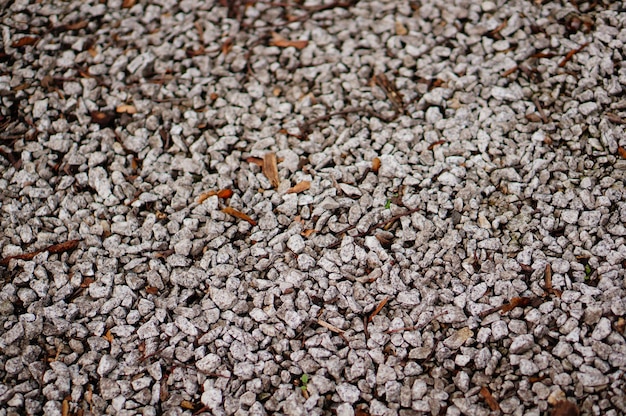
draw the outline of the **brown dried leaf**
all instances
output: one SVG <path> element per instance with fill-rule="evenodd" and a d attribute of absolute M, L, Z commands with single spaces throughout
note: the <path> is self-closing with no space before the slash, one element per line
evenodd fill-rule
<path fill-rule="evenodd" d="M 246 162 L 254 164 L 262 168 L 263 168 L 263 159 L 255 157 L 249 157 L 245 159 L 246 161 Z"/>
<path fill-rule="evenodd" d="M 573 403 L 567 400 L 562 400 L 557 402 L 554 408 L 551 413 L 551 416 L 579 416 L 580 412 L 579 408 Z"/>
<path fill-rule="evenodd" d="M 276 188 L 280 185 L 280 179 L 278 175 L 277 160 L 275 153 L 269 152 L 264 155 L 263 161 L 263 165 L 262 170 L 264 174 L 269 180 L 273 187 Z"/>
<path fill-rule="evenodd" d="M 370 315 L 368 319 L 369 322 L 371 322 L 376 315 L 381 311 L 388 301 L 389 299 L 389 297 L 387 297 L 383 299 L 376 308 Z"/>
<path fill-rule="evenodd" d="M 221 47 L 221 51 L 223 55 L 227 55 L 230 51 L 231 50 L 233 45 L 233 41 L 232 38 L 228 37 L 230 38 L 225 39 Z"/>
<path fill-rule="evenodd" d="M 117 107 L 116 108 L 116 112 L 119 113 L 135 114 L 137 112 L 136 108 L 132 105 L 128 105 L 124 104 Z"/>
<path fill-rule="evenodd" d="M 26 36 L 14 41 L 11 45 L 11 47 L 16 48 L 22 47 L 35 44 L 39 39 L 39 37 L 30 36 Z"/>
<path fill-rule="evenodd" d="M 221 211 L 227 214 L 232 216 L 246 221 L 252 225 L 254 227 L 257 223 L 252 218 L 245 214 L 231 207 L 226 207 L 221 210 Z"/>
<path fill-rule="evenodd" d="M 199 196 L 197 202 L 200 204 L 210 197 L 213 196 L 217 196 L 221 199 L 225 199 L 229 198 L 233 195 L 233 191 L 230 189 L 221 189 L 223 190 L 215 191 L 209 191 Z"/>
<path fill-rule="evenodd" d="M 63 26 L 63 29 L 67 31 L 79 30 L 83 28 L 88 27 L 87 26 L 89 22 L 88 20 L 83 20 L 75 23 L 69 24 Z"/>
<path fill-rule="evenodd" d="M 507 304 L 502 306 L 501 312 L 504 313 L 508 312 L 517 307 L 523 307 L 528 306 L 531 302 L 532 299 L 528 297 L 515 297 L 511 299 L 511 301 Z"/>
<path fill-rule="evenodd" d="M 314 229 L 306 229 L 300 233 L 304 237 L 308 237 L 313 234 L 316 230 Z"/>
<path fill-rule="evenodd" d="M 147 294 L 157 295 L 158 293 L 158 288 L 153 286 L 146 286 L 145 289 Z"/>
<path fill-rule="evenodd" d="M 427 150 L 433 150 L 435 147 L 445 143 L 447 141 L 443 140 L 439 140 L 432 143 L 428 146 Z"/>
<path fill-rule="evenodd" d="M 219 190 L 217 193 L 218 198 L 222 199 L 226 199 L 231 197 L 233 195 L 233 191 L 230 189 L 221 189 L 223 190 Z"/>
<path fill-rule="evenodd" d="M 297 49 L 301 49 L 305 48 L 308 44 L 308 40 L 303 40 L 291 41 L 283 37 L 276 32 L 272 32 L 272 38 L 269 45 L 283 48 L 292 47 Z"/>
<path fill-rule="evenodd" d="M 110 343 L 112 343 L 114 339 L 110 329 L 105 333 L 106 334 L 102 337 Z"/>
<path fill-rule="evenodd" d="M 1 260 L 0 261 L 0 265 L 7 266 L 12 259 L 23 260 L 30 260 L 34 258 L 37 254 L 47 251 L 51 254 L 55 254 L 63 252 L 68 251 L 78 246 L 79 240 L 70 240 L 65 242 L 49 246 L 43 249 L 37 250 L 33 252 L 10 256 Z"/>
<path fill-rule="evenodd" d="M 194 410 L 195 408 L 194 404 L 191 402 L 186 400 L 182 400 L 184 401 L 181 401 L 180 406 L 181 407 L 184 409 L 189 410 Z"/>
<path fill-rule="evenodd" d="M 123 0 L 122 4 L 122 8 L 129 8 L 133 7 L 136 3 L 136 0 Z"/>
<path fill-rule="evenodd" d="M 498 402 L 495 399 L 489 390 L 486 386 L 483 386 L 480 391 L 480 395 L 484 398 L 485 401 L 492 411 L 498 411 L 500 410 Z"/>
<path fill-rule="evenodd" d="M 115 118 L 115 114 L 109 111 L 103 112 L 105 111 L 92 111 L 90 115 L 91 115 L 91 121 L 103 127 L 109 126 Z"/>
<path fill-rule="evenodd" d="M 67 397 L 63 400 L 62 405 L 62 416 L 68 416 L 70 407 L 68 398 Z"/>
<path fill-rule="evenodd" d="M 303 192 L 311 188 L 310 187 L 311 182 L 309 181 L 301 181 L 294 186 L 288 189 L 287 192 L 288 194 L 293 193 L 298 193 Z"/>
<path fill-rule="evenodd" d="M 618 146 L 618 153 L 621 158 L 626 159 L 626 149 L 620 146 Z"/>
<path fill-rule="evenodd" d="M 378 173 L 379 170 L 381 165 L 381 161 L 380 158 L 376 157 L 372 160 L 372 170 L 374 173 Z"/>

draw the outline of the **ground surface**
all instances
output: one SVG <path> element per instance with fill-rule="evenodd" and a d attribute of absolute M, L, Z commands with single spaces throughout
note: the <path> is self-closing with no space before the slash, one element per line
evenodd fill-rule
<path fill-rule="evenodd" d="M 0 414 L 167 414 L 416 415 L 559 414 L 626 415 L 626 350 L 625 225 L 626 14 L 620 2 L 532 1 L 347 1 L 338 3 L 175 1 L 4 1 L 1 7 L 0 100 Z"/>

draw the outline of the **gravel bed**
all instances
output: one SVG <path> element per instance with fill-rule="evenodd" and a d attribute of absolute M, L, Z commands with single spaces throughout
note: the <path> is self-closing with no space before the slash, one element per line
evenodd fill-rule
<path fill-rule="evenodd" d="M 550 1 L 314 0 L 299 2 L 182 0 L 34 1 L 1 1 L 0 114 L 0 416 L 24 414 L 69 415 L 468 415 L 626 415 L 626 190 L 626 64 L 626 13 L 621 2 Z"/>

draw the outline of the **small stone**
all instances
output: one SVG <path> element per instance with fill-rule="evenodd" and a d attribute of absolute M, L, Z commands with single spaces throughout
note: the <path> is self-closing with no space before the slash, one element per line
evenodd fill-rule
<path fill-rule="evenodd" d="M 336 386 L 336 391 L 340 398 L 343 402 L 351 404 L 357 402 L 360 396 L 360 392 L 356 385 L 346 383 L 342 383 Z"/>
<path fill-rule="evenodd" d="M 228 310 L 237 302 L 237 296 L 229 290 L 222 289 L 212 288 L 210 290 L 211 298 L 218 308 L 223 311 Z"/>
<path fill-rule="evenodd" d="M 212 382 L 212 380 L 208 380 L 210 381 L 205 382 L 204 391 L 201 397 L 201 402 L 210 409 L 213 410 L 217 409 L 222 403 L 222 391 L 210 385 Z"/>
<path fill-rule="evenodd" d="M 112 193 L 111 188 L 111 183 L 109 179 L 106 171 L 103 167 L 97 166 L 89 170 L 89 184 L 98 194 L 101 198 L 105 199 L 109 197 Z"/>
<path fill-rule="evenodd" d="M 428 387 L 425 381 L 423 380 L 418 379 L 413 383 L 412 390 L 412 396 L 413 400 L 421 400 L 427 392 L 428 391 Z"/>
<path fill-rule="evenodd" d="M 221 359 L 219 355 L 213 353 L 209 353 L 200 360 L 196 362 L 196 366 L 201 372 L 206 373 L 211 373 L 215 372 L 221 363 Z"/>
<path fill-rule="evenodd" d="M 305 243 L 303 238 L 298 234 L 294 234 L 288 239 L 287 243 L 287 247 L 294 252 L 294 253 L 299 254 L 303 251 L 305 247 Z"/>
<path fill-rule="evenodd" d="M 517 101 L 522 99 L 524 95 L 522 89 L 518 85 L 514 85 L 509 88 L 505 88 L 497 86 L 492 87 L 491 94 L 493 98 L 504 101 Z"/>
<path fill-rule="evenodd" d="M 611 321 L 607 317 L 602 317 L 596 326 L 591 335 L 593 339 L 598 341 L 602 340 L 612 333 Z"/>
<path fill-rule="evenodd" d="M 588 116 L 598 110 L 598 104 L 595 102 L 586 102 L 581 104 L 578 108 L 581 114 L 585 115 L 583 116 Z"/>
<path fill-rule="evenodd" d="M 102 355 L 102 357 L 97 368 L 97 373 L 101 376 L 106 376 L 116 367 L 118 363 L 116 359 L 109 354 Z"/>
<path fill-rule="evenodd" d="M 450 172 L 443 172 L 438 178 L 438 180 L 442 185 L 447 186 L 453 186 L 451 187 L 458 185 L 460 181 L 459 180 L 455 175 Z"/>
<path fill-rule="evenodd" d="M 538 366 L 532 361 L 527 359 L 521 359 L 519 364 L 520 372 L 522 375 L 529 376 L 537 373 L 539 370 Z"/>
<path fill-rule="evenodd" d="M 444 340 L 443 343 L 445 346 L 451 350 L 456 350 L 462 346 L 466 341 L 474 335 L 472 330 L 468 326 L 457 331 L 452 335 Z"/>
<path fill-rule="evenodd" d="M 561 219 L 565 222 L 569 224 L 575 224 L 578 220 L 579 215 L 579 211 L 575 210 L 566 209 L 561 212 Z"/>
<path fill-rule="evenodd" d="M 524 334 L 526 335 L 521 335 L 514 338 L 509 349 L 511 354 L 520 354 L 531 349 L 535 344 L 536 346 L 533 335 L 529 334 Z"/>

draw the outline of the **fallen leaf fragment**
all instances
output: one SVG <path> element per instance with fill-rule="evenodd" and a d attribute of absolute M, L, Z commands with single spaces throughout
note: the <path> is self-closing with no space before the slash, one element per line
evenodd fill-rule
<path fill-rule="evenodd" d="M 333 332 L 338 333 L 344 333 L 345 331 L 331 324 L 321 320 L 316 321 L 319 325 L 324 327 L 328 329 Z"/>
<path fill-rule="evenodd" d="M 298 193 L 303 192 L 311 188 L 310 187 L 311 182 L 309 181 L 302 181 L 287 190 L 287 194 L 294 193 Z"/>
<path fill-rule="evenodd" d="M 116 108 L 116 112 L 119 113 L 135 114 L 137 112 L 136 108 L 132 105 L 128 105 L 124 104 L 117 107 Z"/>
<path fill-rule="evenodd" d="M 62 416 L 68 416 L 69 414 L 69 408 L 70 410 L 69 402 L 68 398 L 65 398 L 62 403 Z"/>
<path fill-rule="evenodd" d="M 106 334 L 102 337 L 110 343 L 114 342 L 113 341 L 113 336 L 110 329 L 105 333 Z"/>
<path fill-rule="evenodd" d="M 5 266 L 9 264 L 10 260 L 14 259 L 23 260 L 30 260 L 34 258 L 37 254 L 47 251 L 51 254 L 55 254 L 60 253 L 71 250 L 77 247 L 80 241 L 81 240 L 68 240 L 68 241 L 61 243 L 49 246 L 43 249 L 37 250 L 33 252 L 10 256 L 0 260 L 0 265 Z"/>
<path fill-rule="evenodd" d="M 225 199 L 229 198 L 233 195 L 233 191 L 230 189 L 221 189 L 223 190 L 215 191 L 209 191 L 200 195 L 198 198 L 197 202 L 200 204 L 212 196 L 217 196 L 221 199 Z"/>
<path fill-rule="evenodd" d="M 146 289 L 146 293 L 154 295 L 157 295 L 158 293 L 158 288 L 153 286 L 146 286 L 145 291 Z"/>
<path fill-rule="evenodd" d="M 563 400 L 556 403 L 554 408 L 551 413 L 551 416 L 579 416 L 580 412 L 579 408 L 573 403 L 567 400 Z"/>
<path fill-rule="evenodd" d="M 379 170 L 381 165 L 381 160 L 377 157 L 375 157 L 372 161 L 372 170 L 374 173 L 378 173 Z"/>
<path fill-rule="evenodd" d="M 11 45 L 11 47 L 16 48 L 35 44 L 39 39 L 39 37 L 27 36 L 25 36 L 16 41 L 14 41 Z"/>
<path fill-rule="evenodd" d="M 130 8 L 134 6 L 136 2 L 136 0 L 123 0 L 122 4 L 122 8 Z"/>
<path fill-rule="evenodd" d="M 498 411 L 500 410 L 498 402 L 495 399 L 489 390 L 486 386 L 483 386 L 480 391 L 480 395 L 484 398 L 485 401 L 492 411 Z"/>
<path fill-rule="evenodd" d="M 517 307 L 523 307 L 528 306 L 531 302 L 531 298 L 527 297 L 513 297 L 510 302 L 502 307 L 501 312 L 504 313 L 508 312 L 512 310 Z"/>
<path fill-rule="evenodd" d="M 383 299 L 376 308 L 370 315 L 368 319 L 369 322 L 371 322 L 376 315 L 381 311 L 388 301 L 389 299 L 389 297 L 387 297 Z"/>
<path fill-rule="evenodd" d="M 313 234 L 316 230 L 314 229 L 306 229 L 300 233 L 304 237 L 308 237 Z"/>
<path fill-rule="evenodd" d="M 284 48 L 293 47 L 297 49 L 301 49 L 305 48 L 308 44 L 308 40 L 303 40 L 291 41 L 283 37 L 276 32 L 272 32 L 272 38 L 270 42 L 270 45 Z"/>
<path fill-rule="evenodd" d="M 427 150 L 433 150 L 435 147 L 443 144 L 447 142 L 444 140 L 439 140 L 432 143 L 428 146 Z"/>
<path fill-rule="evenodd" d="M 277 161 L 276 154 L 272 152 L 269 152 L 264 155 L 263 161 L 263 165 L 262 169 L 264 174 L 269 180 L 273 187 L 276 188 L 280 185 L 280 180 L 278 174 Z"/>
<path fill-rule="evenodd" d="M 245 159 L 246 161 L 246 162 L 250 163 L 255 164 L 260 167 L 263 168 L 263 159 L 255 157 L 249 157 Z"/>
<path fill-rule="evenodd" d="M 111 124 L 115 117 L 115 114 L 111 112 L 107 111 L 106 112 L 102 111 L 92 111 L 90 115 L 91 115 L 91 121 L 103 127 L 105 127 Z"/>
<path fill-rule="evenodd" d="M 626 159 L 626 149 L 620 146 L 618 146 L 618 154 L 619 154 L 621 158 Z"/>
<path fill-rule="evenodd" d="M 189 410 L 193 410 L 195 407 L 193 403 L 189 401 L 185 400 L 183 400 L 182 402 L 181 400 L 180 407 L 182 407 L 184 409 Z"/>
<path fill-rule="evenodd" d="M 221 210 L 221 211 L 227 214 L 232 216 L 246 221 L 252 225 L 254 227 L 257 223 L 252 218 L 245 214 L 231 207 L 226 207 Z"/>

